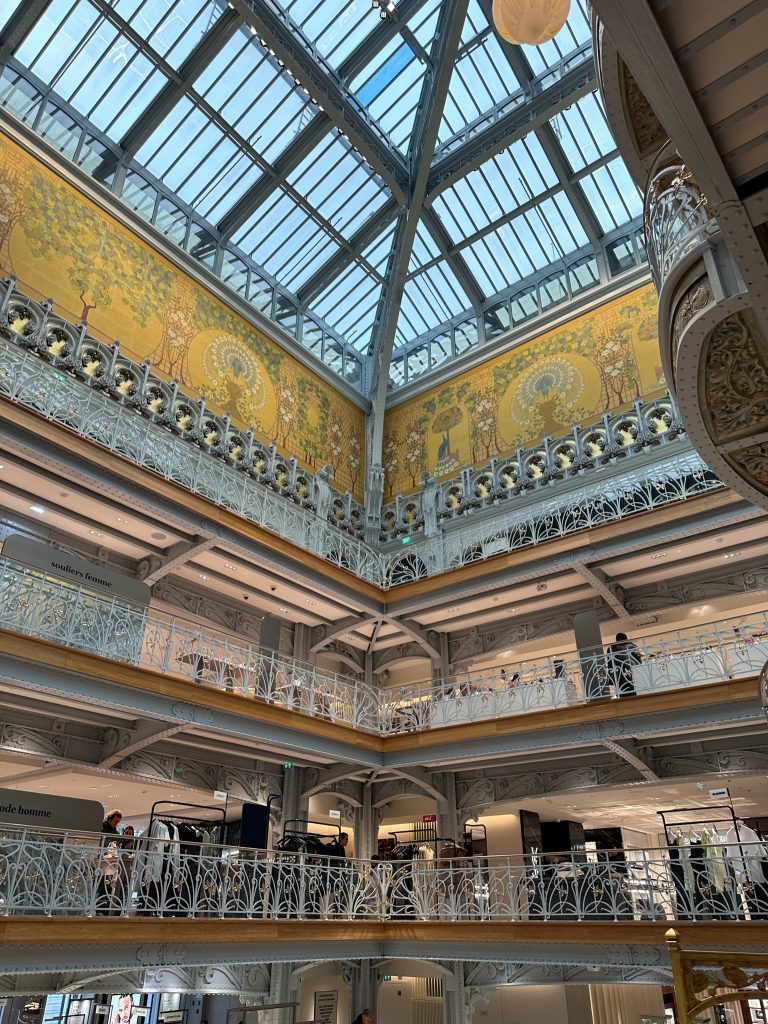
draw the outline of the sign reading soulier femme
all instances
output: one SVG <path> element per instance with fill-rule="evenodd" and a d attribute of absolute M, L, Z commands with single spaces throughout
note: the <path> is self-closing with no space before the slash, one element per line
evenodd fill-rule
<path fill-rule="evenodd" d="M 53 829 L 75 831 L 100 832 L 104 814 L 104 808 L 101 803 L 95 801 L 7 789 L 0 789 L 0 822 L 7 824 L 38 826 Z"/>
<path fill-rule="evenodd" d="M 104 567 L 79 556 L 63 551 L 48 544 L 13 534 L 3 543 L 2 555 L 10 560 L 21 562 L 50 576 L 79 585 L 88 590 L 145 608 L 150 605 L 150 589 L 146 584 L 126 575 Z"/>

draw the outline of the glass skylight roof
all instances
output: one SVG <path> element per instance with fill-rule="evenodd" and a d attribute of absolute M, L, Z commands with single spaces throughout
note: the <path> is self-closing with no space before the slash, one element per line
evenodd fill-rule
<path fill-rule="evenodd" d="M 51 0 L 0 68 L 0 103 L 106 185 L 320 358 L 355 383 L 371 376 L 360 372 L 360 362 L 377 342 L 390 253 L 402 197 L 412 194 L 422 142 L 413 137 L 428 90 L 441 77 L 433 67 L 438 20 L 448 0 L 418 0 L 396 5 L 383 20 L 368 0 L 246 0 L 251 11 L 223 0 Z M 445 95 L 438 98 L 435 153 L 422 158 L 440 172 L 415 199 L 421 212 L 397 315 L 392 380 L 403 383 L 457 356 L 549 303 L 552 288 L 574 292 L 600 281 L 599 264 L 625 269 L 626 260 L 606 259 L 600 248 L 624 237 L 622 252 L 643 253 L 636 236 L 642 201 L 616 150 L 593 79 L 584 80 L 570 103 L 553 89 L 550 121 L 525 132 L 525 108 L 570 70 L 590 68 L 590 27 L 584 0 L 574 0 L 567 24 L 554 40 L 540 47 L 511 48 L 500 40 L 489 20 L 489 0 L 470 0 Z M 0 25 L 22 18 L 24 2 L 9 0 L 0 10 Z M 289 20 L 283 47 L 268 16 L 277 8 Z M 569 285 L 546 284 L 567 267 Z M 505 146 L 505 125 L 515 126 L 514 141 Z M 481 133 L 484 145 L 470 149 Z"/>

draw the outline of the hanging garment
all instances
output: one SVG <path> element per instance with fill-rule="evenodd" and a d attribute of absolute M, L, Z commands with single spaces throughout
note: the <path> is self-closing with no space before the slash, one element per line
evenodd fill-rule
<path fill-rule="evenodd" d="M 741 882 L 747 881 L 757 884 L 761 884 L 767 881 L 763 868 L 763 863 L 768 856 L 765 847 L 756 832 L 748 826 L 741 824 L 737 828 L 731 827 L 726 835 L 725 839 L 727 844 L 726 855 L 731 862 L 737 878 Z"/>
<path fill-rule="evenodd" d="M 144 852 L 140 854 L 143 861 L 143 876 L 145 880 L 158 882 L 162 874 L 170 836 L 169 830 L 166 824 L 156 818 L 151 824 L 146 836 L 146 840 L 144 844 Z"/>
<path fill-rule="evenodd" d="M 725 889 L 727 873 L 723 847 L 721 837 L 715 833 L 706 828 L 702 831 L 701 839 L 709 881 L 718 893 L 722 893 Z"/>

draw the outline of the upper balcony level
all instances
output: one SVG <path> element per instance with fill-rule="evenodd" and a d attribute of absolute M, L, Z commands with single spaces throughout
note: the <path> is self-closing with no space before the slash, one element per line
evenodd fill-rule
<path fill-rule="evenodd" d="M 632 410 L 618 415 L 605 415 L 600 422 L 523 452 L 504 462 L 495 459 L 486 467 L 467 471 L 437 492 L 425 491 L 385 512 L 381 537 L 398 543 L 384 549 L 361 540 L 366 512 L 350 495 L 333 491 L 324 475 L 300 472 L 296 459 L 281 458 L 274 447 L 261 445 L 243 431 L 151 373 L 149 369 L 121 356 L 118 345 L 107 346 L 21 293 L 8 280 L 3 293 L 0 321 L 8 327 L 0 341 L 5 356 L 0 378 L 0 394 L 121 457 L 310 552 L 384 591 L 414 580 L 435 577 L 465 565 L 611 523 L 721 488 L 722 484 L 689 449 L 674 404 L 668 399 L 636 403 Z"/>

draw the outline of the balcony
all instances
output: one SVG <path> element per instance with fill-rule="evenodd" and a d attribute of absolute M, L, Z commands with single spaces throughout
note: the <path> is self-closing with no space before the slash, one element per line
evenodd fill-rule
<path fill-rule="evenodd" d="M 446 858 L 396 861 L 338 860 L 301 844 L 280 850 L 254 850 L 208 844 L 181 844 L 146 835 L 136 838 L 129 847 L 120 837 L 3 825 L 0 834 L 0 912 L 4 918 L 194 918 L 201 921 L 456 922 L 503 923 L 704 921 L 751 922 L 768 921 L 768 898 L 765 887 L 752 883 L 763 857 L 762 844 L 721 845 L 711 855 L 688 853 L 683 874 L 677 848 L 600 851 L 500 857 Z"/>
<path fill-rule="evenodd" d="M 645 225 L 649 258 L 659 294 L 659 334 L 665 374 L 673 389 L 690 440 L 710 469 L 742 496 L 763 507 L 768 507 L 768 446 L 764 440 L 768 424 L 768 344 L 758 310 L 751 305 L 750 288 L 726 242 L 734 234 L 731 211 L 723 207 L 716 219 L 705 195 L 670 143 L 664 146 L 651 165 L 645 192 Z"/>
<path fill-rule="evenodd" d="M 435 733 L 446 727 L 524 717 L 532 713 L 589 707 L 594 702 L 606 712 L 606 701 L 640 698 L 730 681 L 755 679 L 768 659 L 768 612 L 636 638 L 637 655 L 630 666 L 606 650 L 588 658 L 574 653 L 557 658 L 538 659 L 435 681 L 416 682 L 387 690 L 267 651 L 227 634 L 178 618 L 138 609 L 6 558 L 0 560 L 0 628 L 11 634 L 20 634 L 99 657 L 108 676 L 110 661 L 144 670 L 146 688 L 158 688 L 150 677 L 172 680 L 176 696 L 203 703 L 213 691 L 233 696 L 232 710 L 242 712 L 241 698 L 249 698 L 249 715 L 262 708 L 306 732 L 312 719 L 384 739 L 417 733 Z M 34 652 L 27 646 L 20 655 L 34 660 Z"/>

